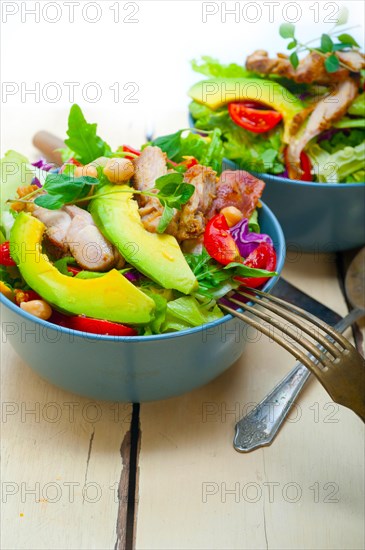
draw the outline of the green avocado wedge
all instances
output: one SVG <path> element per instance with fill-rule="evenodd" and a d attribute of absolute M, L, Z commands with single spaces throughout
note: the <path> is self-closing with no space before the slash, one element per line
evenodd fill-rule
<path fill-rule="evenodd" d="M 85 280 L 61 274 L 42 251 L 42 241 L 45 228 L 44 224 L 37 219 L 28 214 L 21 212 L 16 219 L 10 235 L 11 254 L 15 261 L 26 283 L 44 299 L 53 306 L 67 313 L 122 323 L 135 324 L 147 324 L 154 318 L 155 302 L 114 269 L 99 278 Z"/>
<path fill-rule="evenodd" d="M 283 139 L 285 143 L 289 143 L 291 133 L 290 128 L 295 116 L 305 108 L 302 102 L 281 85 L 275 82 L 269 80 L 250 78 L 217 78 L 198 82 L 191 87 L 188 93 L 191 98 L 197 102 L 206 105 L 213 110 L 215 110 L 229 103 L 249 100 L 259 102 L 269 106 L 281 113 L 283 117 L 284 127 L 284 134 Z"/>
<path fill-rule="evenodd" d="M 91 202 L 90 211 L 97 226 L 107 239 L 114 244 L 125 259 L 142 273 L 166 289 L 174 289 L 189 295 L 198 285 L 195 277 L 186 261 L 177 241 L 172 235 L 152 233 L 144 229 L 138 209 L 138 205 L 133 197 L 133 193 L 127 185 L 105 185 L 100 190 L 100 197 L 94 198 Z"/>

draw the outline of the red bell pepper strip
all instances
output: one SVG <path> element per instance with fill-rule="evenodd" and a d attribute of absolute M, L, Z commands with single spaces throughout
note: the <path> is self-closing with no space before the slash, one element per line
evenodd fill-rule
<path fill-rule="evenodd" d="M 140 156 L 142 152 L 132 147 L 125 145 L 122 146 L 122 151 L 128 153 L 132 153 L 131 157 L 127 155 L 123 158 L 126 158 L 132 160 L 135 158 L 133 155 Z"/>
<path fill-rule="evenodd" d="M 243 264 L 252 268 L 265 269 L 269 271 L 275 271 L 277 259 L 275 250 L 272 245 L 265 243 L 260 243 L 258 247 L 244 260 Z M 269 278 L 261 277 L 256 278 L 248 277 L 236 277 L 234 278 L 244 285 L 252 288 L 256 288 L 264 284 Z"/>
<path fill-rule="evenodd" d="M 16 266 L 16 265 L 15 261 L 11 258 L 10 251 L 10 245 L 8 240 L 0 245 L 0 265 L 7 266 Z"/>
<path fill-rule="evenodd" d="M 109 321 L 80 316 L 68 316 L 55 311 L 49 321 L 70 329 L 99 335 L 122 336 L 135 336 L 139 333 L 134 329 L 125 325 Z"/>
<path fill-rule="evenodd" d="M 270 110 L 255 102 L 233 102 L 228 105 L 228 111 L 233 121 L 238 125 L 254 133 L 263 133 L 268 131 L 275 127 L 282 119 L 282 114 L 274 110 Z"/>
<path fill-rule="evenodd" d="M 209 255 L 221 264 L 226 265 L 232 262 L 241 262 L 241 257 L 238 248 L 234 240 L 229 231 L 229 227 L 226 219 L 223 214 L 217 214 L 211 218 L 206 227 L 204 235 L 204 245 Z"/>
<path fill-rule="evenodd" d="M 302 151 L 300 155 L 300 162 L 302 173 L 302 177 L 301 175 L 300 181 L 309 181 L 307 182 L 313 181 L 312 173 L 311 172 L 312 168 L 311 161 L 308 155 L 303 151 Z M 286 168 L 290 178 L 291 171 L 291 167 L 289 161 L 288 163 L 287 154 L 287 148 L 285 148 L 284 152 L 284 156 Z"/>
<path fill-rule="evenodd" d="M 81 272 L 82 270 L 83 269 L 73 266 L 67 265 L 67 269 L 69 273 L 70 273 L 74 276 Z"/>

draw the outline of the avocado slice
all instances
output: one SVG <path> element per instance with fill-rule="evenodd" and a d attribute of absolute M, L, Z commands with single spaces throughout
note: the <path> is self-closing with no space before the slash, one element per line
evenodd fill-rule
<path fill-rule="evenodd" d="M 144 229 L 138 210 L 138 205 L 129 186 L 125 185 L 104 185 L 99 192 L 102 196 L 96 198 L 91 201 L 90 211 L 97 226 L 108 240 L 114 244 L 125 259 L 142 273 L 166 289 L 174 289 L 189 295 L 198 285 L 194 275 L 186 261 L 177 241 L 172 235 L 152 233 Z"/>
<path fill-rule="evenodd" d="M 248 100 L 255 101 L 268 105 L 282 114 L 284 125 L 284 134 L 283 139 L 285 143 L 289 143 L 291 133 L 290 128 L 293 120 L 295 116 L 305 108 L 302 102 L 285 88 L 276 82 L 262 79 L 248 78 L 218 78 L 201 81 L 193 85 L 188 92 L 190 97 L 197 102 L 205 105 L 214 110 L 228 103 Z"/>
<path fill-rule="evenodd" d="M 98 278 L 85 280 L 71 277 L 61 274 L 42 251 L 42 240 L 45 229 L 44 224 L 27 213 L 21 212 L 16 219 L 10 235 L 11 254 L 27 284 L 48 302 L 52 305 L 68 313 L 123 323 L 134 324 L 146 324 L 152 321 L 155 307 L 154 301 L 131 283 L 115 269 Z"/>

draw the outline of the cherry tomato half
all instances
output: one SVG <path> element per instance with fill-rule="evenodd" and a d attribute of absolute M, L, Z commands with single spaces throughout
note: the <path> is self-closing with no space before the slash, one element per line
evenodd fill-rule
<path fill-rule="evenodd" d="M 15 261 L 11 258 L 10 251 L 10 244 L 8 240 L 0 245 L 0 265 L 7 266 L 16 266 L 16 265 Z"/>
<path fill-rule="evenodd" d="M 58 312 L 54 312 L 49 322 L 51 322 L 70 329 L 99 335 L 122 336 L 135 336 L 139 333 L 135 329 L 121 324 L 109 321 L 80 316 L 67 316 Z"/>
<path fill-rule="evenodd" d="M 263 133 L 268 131 L 275 127 L 282 119 L 282 114 L 277 111 L 263 108 L 261 104 L 257 104 L 253 102 L 247 102 L 233 102 L 228 105 L 228 111 L 233 121 L 238 125 L 254 133 Z"/>
<path fill-rule="evenodd" d="M 311 161 L 308 155 L 303 151 L 302 151 L 300 155 L 300 166 L 302 171 L 302 175 L 299 181 L 313 181 L 312 173 L 311 172 L 312 168 Z M 290 164 L 287 158 L 287 147 L 284 152 L 284 156 L 286 168 L 290 178 L 292 172 Z"/>
<path fill-rule="evenodd" d="M 238 248 L 234 240 L 229 231 L 229 227 L 226 219 L 223 214 L 217 214 L 211 218 L 206 227 L 204 235 L 204 245 L 209 255 L 221 264 L 226 265 L 232 262 L 241 262 L 241 257 Z"/>
<path fill-rule="evenodd" d="M 276 266 L 277 259 L 275 250 L 273 246 L 269 244 L 265 243 L 260 243 L 258 247 L 252 252 L 249 255 L 244 261 L 244 265 L 255 268 L 261 269 L 265 269 L 269 271 L 274 271 Z M 255 278 L 249 277 L 245 278 L 241 277 L 235 277 L 235 279 L 239 281 L 244 285 L 252 288 L 256 288 L 264 284 L 269 278 L 261 277 Z"/>

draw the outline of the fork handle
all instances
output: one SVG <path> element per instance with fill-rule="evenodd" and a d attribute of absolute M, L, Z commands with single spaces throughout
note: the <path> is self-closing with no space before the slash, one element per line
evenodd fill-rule
<path fill-rule="evenodd" d="M 302 364 L 298 362 L 294 367 L 273 389 L 254 409 L 240 420 L 236 425 L 236 431 L 234 439 L 234 447 L 237 451 L 244 452 L 248 452 L 266 445 L 268 445 L 272 442 L 292 407 L 294 402 L 307 381 L 311 374 L 309 370 Z M 356 308 L 337 323 L 334 328 L 342 333 L 355 322 L 364 315 L 364 310 Z"/>

